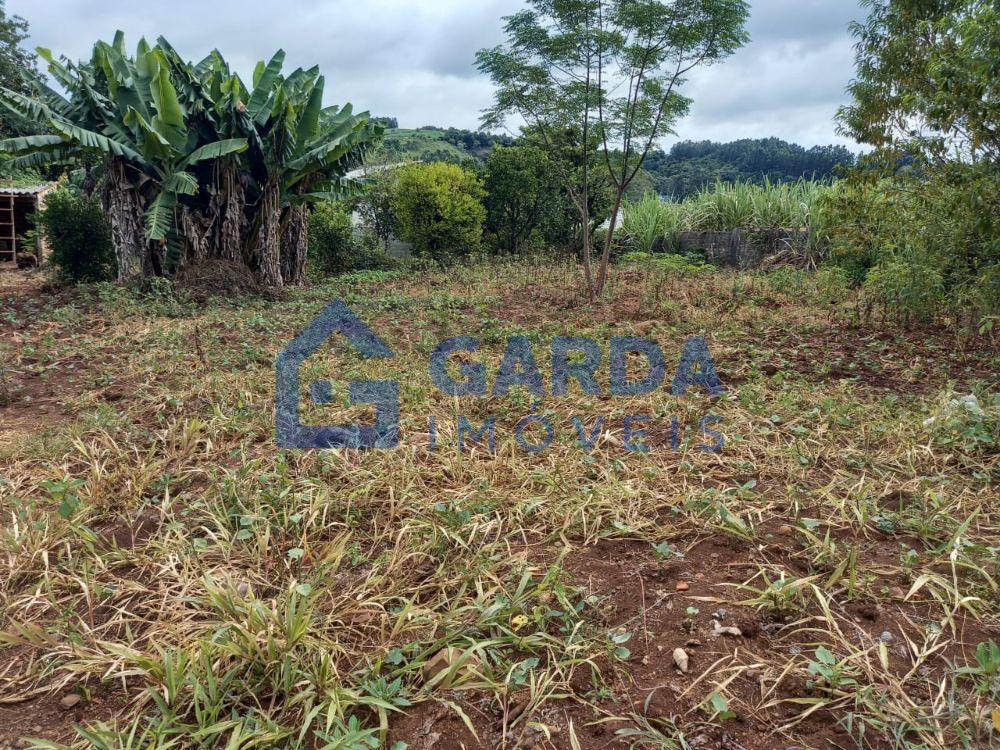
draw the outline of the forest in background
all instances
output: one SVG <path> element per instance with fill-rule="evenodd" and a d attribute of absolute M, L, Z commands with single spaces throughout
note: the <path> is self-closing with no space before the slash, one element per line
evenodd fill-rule
<path fill-rule="evenodd" d="M 855 154 L 842 145 L 817 145 L 808 148 L 776 137 L 740 139 L 725 143 L 710 141 L 682 141 L 665 150 L 653 149 L 645 160 L 640 187 L 645 191 L 654 191 L 662 196 L 684 199 L 717 182 L 762 184 L 812 180 L 825 180 L 837 177 L 857 163 Z M 416 129 L 400 129 L 395 117 L 380 117 L 375 120 L 386 127 L 385 140 L 380 152 L 383 159 L 389 162 L 414 160 L 483 163 L 497 145 L 510 146 L 516 141 L 514 137 L 464 129 L 426 126 Z"/>

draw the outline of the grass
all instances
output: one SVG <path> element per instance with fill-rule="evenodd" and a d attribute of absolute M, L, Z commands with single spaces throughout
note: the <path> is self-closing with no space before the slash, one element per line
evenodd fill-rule
<path fill-rule="evenodd" d="M 930 329 L 914 334 L 856 323 L 851 291 L 833 277 L 787 270 L 772 274 L 696 273 L 667 263 L 617 268 L 607 300 L 588 306 L 574 266 L 512 263 L 423 275 L 357 274 L 271 300 L 193 304 L 168 286 L 146 295 L 109 285 L 46 296 L 24 276 L 2 276 L 5 399 L 0 437 L 0 742 L 107 748 L 268 747 L 348 749 L 443 746 L 597 748 L 771 747 L 982 748 L 998 741 L 997 643 L 1000 639 L 997 348 L 987 339 L 956 341 Z M 434 389 L 426 372 L 429 353 L 445 336 L 477 335 L 492 381 L 508 336 L 528 335 L 546 378 L 548 341 L 558 335 L 655 337 L 673 364 L 687 336 L 705 332 L 730 394 L 605 399 L 574 389 L 568 397 L 535 399 L 516 387 L 507 398 L 455 400 Z M 363 361 L 337 340 L 307 365 L 302 386 L 321 376 L 335 380 L 333 405 L 306 410 L 308 421 L 337 423 L 370 416 L 344 401 L 347 378 L 399 379 L 404 441 L 393 452 L 282 452 L 273 446 L 273 357 L 330 299 L 341 297 L 397 351 L 396 360 Z M 558 436 L 549 451 L 528 455 L 515 443 L 514 425 L 531 412 L 551 416 Z M 489 414 L 497 419 L 496 451 L 455 449 L 455 421 L 461 413 L 480 426 Z M 650 414 L 648 453 L 624 452 L 623 418 Z M 698 451 L 700 418 L 721 415 L 728 446 L 719 454 Z M 572 416 L 606 420 L 590 453 L 576 447 Z M 670 657 L 675 648 L 687 649 L 692 667 L 681 675 Z M 438 451 L 427 450 L 427 416 L 438 420 Z M 672 415 L 683 429 L 676 450 L 665 437 Z M 952 403 L 975 392 L 980 412 Z M 742 633 L 714 635 L 714 622 Z"/>
<path fill-rule="evenodd" d="M 661 239 L 668 250 L 677 246 L 678 232 L 787 229 L 808 231 L 813 234 L 822 233 L 817 205 L 828 187 L 826 183 L 802 180 L 794 183 L 773 183 L 766 181 L 762 186 L 748 182 L 718 183 L 681 202 L 663 201 L 653 194 L 625 206 L 623 228 L 636 251 L 653 253 Z"/>

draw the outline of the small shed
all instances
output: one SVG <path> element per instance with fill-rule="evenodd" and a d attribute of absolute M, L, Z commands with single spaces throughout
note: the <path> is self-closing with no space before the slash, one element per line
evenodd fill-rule
<path fill-rule="evenodd" d="M 54 182 L 24 187 L 0 184 L 0 263 L 12 262 L 22 266 L 33 266 L 42 260 L 44 253 L 43 243 L 40 237 L 29 244 L 24 235 L 35 228 L 31 215 L 44 208 L 44 198 L 55 186 Z"/>

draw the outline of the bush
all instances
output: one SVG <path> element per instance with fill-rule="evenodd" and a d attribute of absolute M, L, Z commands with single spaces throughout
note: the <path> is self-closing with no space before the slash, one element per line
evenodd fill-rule
<path fill-rule="evenodd" d="M 379 239 L 372 231 L 356 232 L 350 215 L 340 203 L 324 202 L 317 205 L 309 220 L 309 256 L 314 267 L 323 275 L 337 275 L 361 270 L 390 269 L 396 266 L 396 261 L 384 253 L 379 244 Z"/>
<path fill-rule="evenodd" d="M 117 267 L 110 227 L 97 199 L 83 194 L 73 189 L 63 186 L 46 196 L 44 209 L 37 217 L 37 225 L 51 249 L 51 261 L 61 279 L 75 283 L 111 280 L 115 278 Z"/>
<path fill-rule="evenodd" d="M 874 179 L 866 174 L 855 175 L 852 181 L 841 183 L 824 198 L 821 213 L 833 261 L 845 269 L 856 283 L 864 285 L 869 308 L 906 323 L 924 323 L 943 315 L 957 325 L 974 328 L 995 317 L 1000 307 L 1000 175 L 988 166 L 953 164 L 901 172 L 890 178 Z"/>
<path fill-rule="evenodd" d="M 385 169 L 375 173 L 369 180 L 364 193 L 358 202 L 358 210 L 363 222 L 375 235 L 377 239 L 387 251 L 390 240 L 397 232 L 395 215 L 393 209 L 393 198 L 397 189 L 397 169 Z"/>
<path fill-rule="evenodd" d="M 503 251 L 518 253 L 536 248 L 546 243 L 553 244 L 566 241 L 571 232 L 573 209 L 567 202 L 557 168 L 541 149 L 529 146 L 505 147 L 499 146 L 490 154 L 485 167 L 485 176 L 487 229 L 496 237 L 497 247 Z"/>
<path fill-rule="evenodd" d="M 308 256 L 316 267 L 325 274 L 338 274 L 353 270 L 358 266 L 360 259 L 353 237 L 353 227 L 350 215 L 340 205 L 330 202 L 318 203 L 309 220 Z"/>
<path fill-rule="evenodd" d="M 414 256 L 432 259 L 440 263 L 447 263 L 475 251 L 480 245 L 485 214 L 483 203 L 483 187 L 476 175 L 454 164 L 433 163 L 408 165 L 398 170 L 395 194 L 392 201 L 398 235 L 402 240 L 412 244 Z"/>

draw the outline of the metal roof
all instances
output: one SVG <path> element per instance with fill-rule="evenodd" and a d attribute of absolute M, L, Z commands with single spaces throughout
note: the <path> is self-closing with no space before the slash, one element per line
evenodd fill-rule
<path fill-rule="evenodd" d="M 52 183 L 48 183 L 40 185 L 25 187 L 11 187 L 0 184 L 0 194 L 11 195 L 37 195 L 46 191 L 52 187 Z"/>

